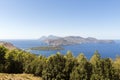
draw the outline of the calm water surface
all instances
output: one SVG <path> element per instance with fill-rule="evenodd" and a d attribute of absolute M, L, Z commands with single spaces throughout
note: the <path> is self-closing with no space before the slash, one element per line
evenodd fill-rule
<path fill-rule="evenodd" d="M 65 49 L 58 52 L 62 52 L 60 53 L 65 54 L 68 50 L 73 52 L 73 55 L 76 56 L 80 53 L 84 53 L 87 58 L 89 58 L 93 55 L 96 50 L 98 50 L 102 58 L 103 57 L 107 57 L 114 58 L 118 55 L 120 55 L 120 40 L 117 40 L 116 43 L 106 44 L 99 44 L 101 43 L 97 44 L 99 43 L 95 44 L 97 43 L 92 44 L 94 43 L 84 44 L 79 44 L 75 45 L 63 46 L 64 48 Z M 4 40 L 10 42 L 16 46 L 17 47 L 23 49 L 27 49 L 33 47 L 37 47 L 46 45 L 46 44 L 38 40 Z M 59 51 L 45 51 L 31 50 L 33 51 L 29 51 L 32 52 L 34 54 L 39 54 L 41 55 L 48 56 L 52 54 L 54 54 Z"/>

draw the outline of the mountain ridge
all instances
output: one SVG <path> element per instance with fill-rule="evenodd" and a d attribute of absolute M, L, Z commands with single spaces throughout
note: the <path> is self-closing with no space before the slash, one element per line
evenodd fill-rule
<path fill-rule="evenodd" d="M 56 46 L 69 45 L 77 44 L 88 43 L 114 43 L 114 40 L 101 40 L 91 37 L 84 38 L 80 36 L 71 36 L 61 37 L 53 36 L 51 37 L 49 36 L 43 39 L 39 39 L 42 41 L 48 44 L 49 45 Z M 52 38 L 53 37 L 55 38 Z"/>

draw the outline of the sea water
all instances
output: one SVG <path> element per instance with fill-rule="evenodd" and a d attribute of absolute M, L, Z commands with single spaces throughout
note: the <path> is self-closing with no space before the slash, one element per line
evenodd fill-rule
<path fill-rule="evenodd" d="M 61 52 L 61 54 L 65 54 L 68 52 L 66 51 L 71 51 L 75 57 L 76 56 L 80 54 L 80 53 L 84 53 L 85 57 L 86 56 L 89 60 L 97 49 L 100 54 L 102 58 L 104 58 L 109 57 L 114 59 L 115 57 L 120 55 L 120 40 L 116 40 L 118 41 L 115 41 L 115 43 L 93 43 L 81 44 L 71 45 L 65 46 L 61 46 L 65 49 L 63 50 L 46 51 L 32 50 L 30 52 L 34 54 L 42 55 L 46 56 L 50 56 L 50 55 L 58 53 L 56 52 Z M 48 45 L 38 40 L 3 40 L 11 43 L 13 44 L 13 45 L 19 48 L 24 50 L 28 49 L 32 47 L 36 47 Z"/>

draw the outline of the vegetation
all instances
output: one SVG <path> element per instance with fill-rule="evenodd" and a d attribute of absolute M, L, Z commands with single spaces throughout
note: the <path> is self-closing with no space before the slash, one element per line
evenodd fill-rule
<path fill-rule="evenodd" d="M 80 54 L 76 57 L 75 58 L 72 54 L 72 52 L 68 51 L 66 55 L 63 55 L 59 53 L 59 52 L 54 55 L 48 56 L 50 57 L 41 56 L 37 56 L 28 52 L 27 52 L 20 50 L 13 50 L 11 51 L 6 49 L 5 47 L 1 46 L 0 49 L 0 72 L 3 73 L 11 73 L 15 74 L 16 73 L 18 74 L 23 73 L 30 74 L 34 74 L 35 76 L 42 77 L 43 80 L 120 80 L 120 57 L 118 57 L 114 60 L 113 60 L 110 58 L 101 58 L 101 57 L 97 50 L 92 57 L 89 61 L 86 57 L 85 57 L 83 53 Z M 38 79 L 33 79 L 36 80 Z"/>
<path fill-rule="evenodd" d="M 37 47 L 29 48 L 29 50 L 40 50 L 44 51 L 51 50 L 63 50 L 64 48 L 60 46 L 40 46 L 42 47 Z"/>

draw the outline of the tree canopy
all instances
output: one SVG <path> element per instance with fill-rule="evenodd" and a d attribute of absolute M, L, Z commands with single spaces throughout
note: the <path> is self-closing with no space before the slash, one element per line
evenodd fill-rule
<path fill-rule="evenodd" d="M 101 57 L 98 51 L 95 51 L 94 55 L 89 60 L 85 57 L 83 53 L 80 54 L 76 57 L 74 57 L 71 51 L 69 51 L 64 55 L 60 53 L 59 52 L 55 54 L 48 57 L 47 57 L 40 55 L 39 56 L 22 50 L 17 50 L 17 49 L 10 51 L 12 50 L 7 50 L 5 47 L 1 46 L 0 47 L 0 72 L 3 73 L 28 73 L 33 74 L 37 76 L 39 76 L 43 78 L 43 80 L 120 80 L 120 59 L 119 55 L 115 60 L 113 60 L 110 58 L 101 58 Z"/>

